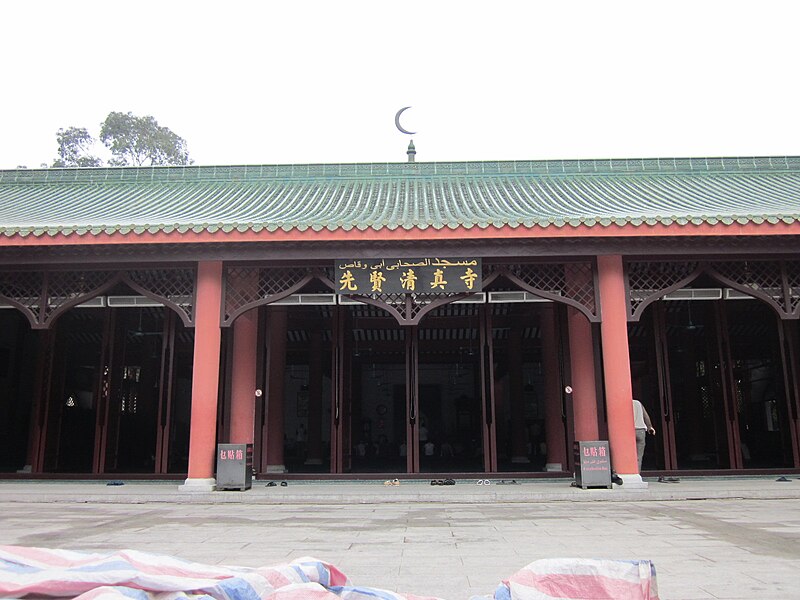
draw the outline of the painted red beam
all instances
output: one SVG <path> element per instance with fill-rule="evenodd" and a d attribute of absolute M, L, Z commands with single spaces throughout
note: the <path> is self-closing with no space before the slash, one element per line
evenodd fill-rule
<path fill-rule="evenodd" d="M 288 231 L 221 231 L 181 232 L 104 233 L 76 232 L 38 235 L 24 235 L 0 236 L 0 247 L 101 245 L 130 244 L 172 244 L 205 242 L 226 243 L 260 242 L 398 241 L 417 241 L 513 239 L 606 238 L 686 237 L 709 236 L 777 236 L 800 235 L 800 223 L 751 223 L 671 224 L 639 225 L 627 224 L 563 226 L 507 227 L 466 227 L 435 229 L 431 227 L 424 229 L 371 229 L 363 230 L 325 229 L 320 231 L 292 229 Z"/>

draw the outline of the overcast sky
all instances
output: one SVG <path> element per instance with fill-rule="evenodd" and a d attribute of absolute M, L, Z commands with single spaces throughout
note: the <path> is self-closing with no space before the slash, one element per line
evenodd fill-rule
<path fill-rule="evenodd" d="M 186 140 L 196 165 L 404 161 L 409 138 L 395 128 L 394 113 L 408 105 L 401 125 L 412 132 L 418 161 L 707 156 L 800 155 L 800 4 L 791 1 L 551 2 L 381 1 L 260 2 L 146 1 L 30 1 L 2 4 L 0 136 L 0 169 L 53 163 L 57 129 L 85 126 L 94 136 L 111 110 L 151 116 Z"/>

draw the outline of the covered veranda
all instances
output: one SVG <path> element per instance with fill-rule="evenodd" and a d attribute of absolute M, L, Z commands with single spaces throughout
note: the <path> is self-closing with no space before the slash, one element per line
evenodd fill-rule
<path fill-rule="evenodd" d="M 798 469 L 798 262 L 792 259 L 797 247 L 798 163 L 797 158 L 362 165 L 320 165 L 11 171 L 0 172 L 3 236 L 0 242 L 0 291 L 6 385 L 0 405 L 6 418 L 3 476 L 106 476 L 119 474 L 184 479 L 187 490 L 213 487 L 216 442 L 253 443 L 257 473 L 303 478 L 375 477 L 491 473 L 536 477 L 571 474 L 574 441 L 608 439 L 614 468 L 630 487 L 639 484 L 630 398 L 640 397 L 656 423 L 657 436 L 649 441 L 643 469 L 655 473 L 769 472 Z M 337 261 L 423 258 L 479 261 L 480 289 L 401 294 L 344 290 Z"/>

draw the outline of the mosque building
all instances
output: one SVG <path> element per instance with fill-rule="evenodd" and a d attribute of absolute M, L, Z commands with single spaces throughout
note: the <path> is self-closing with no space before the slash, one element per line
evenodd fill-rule
<path fill-rule="evenodd" d="M 572 476 L 575 442 L 607 439 L 613 468 L 630 487 L 642 484 L 636 457 L 632 397 L 642 401 L 656 428 L 646 445 L 642 472 L 652 475 L 800 472 L 800 157 L 440 162 L 416 162 L 413 143 L 404 162 L 391 163 L 0 170 L 0 477 L 129 477 L 176 479 L 186 490 L 213 487 L 218 443 L 252 444 L 256 476 L 305 479 Z"/>

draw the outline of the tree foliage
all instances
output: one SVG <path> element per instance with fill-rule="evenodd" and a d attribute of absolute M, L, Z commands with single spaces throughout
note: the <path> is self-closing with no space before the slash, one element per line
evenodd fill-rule
<path fill-rule="evenodd" d="M 167 128 L 160 126 L 152 116 L 138 117 L 131 113 L 111 112 L 102 125 L 99 138 L 109 149 L 113 157 L 108 163 L 114 166 L 182 165 L 191 164 L 185 140 Z"/>
<path fill-rule="evenodd" d="M 53 163 L 52 167 L 96 167 L 102 165 L 102 160 L 90 153 L 95 140 L 85 128 L 70 127 L 66 129 L 59 129 L 57 133 L 58 151 L 58 156 Z"/>
<path fill-rule="evenodd" d="M 186 141 L 165 127 L 161 127 L 152 116 L 138 117 L 131 113 L 111 112 L 101 125 L 100 139 L 110 151 L 113 157 L 107 163 L 113 166 L 185 165 L 193 163 L 189 157 Z M 70 127 L 57 131 L 58 156 L 53 162 L 52 167 L 96 167 L 103 166 L 103 160 L 91 153 L 97 141 L 86 128 Z"/>

